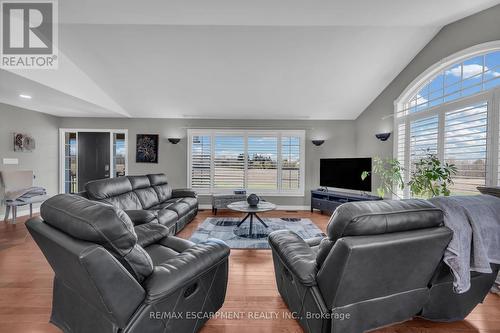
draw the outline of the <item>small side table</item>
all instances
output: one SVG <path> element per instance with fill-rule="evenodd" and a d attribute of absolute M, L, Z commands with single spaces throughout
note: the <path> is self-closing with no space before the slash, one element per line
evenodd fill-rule
<path fill-rule="evenodd" d="M 213 194 L 212 197 L 212 213 L 217 214 L 217 210 L 220 209 L 224 209 L 228 208 L 228 205 L 235 202 L 242 201 L 246 200 L 247 197 L 246 194 Z"/>

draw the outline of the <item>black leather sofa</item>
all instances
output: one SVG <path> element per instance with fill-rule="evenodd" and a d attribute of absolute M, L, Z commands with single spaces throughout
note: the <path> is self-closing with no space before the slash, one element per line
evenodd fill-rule
<path fill-rule="evenodd" d="M 160 223 L 148 223 L 135 226 L 126 214 L 116 207 L 88 200 L 80 196 L 62 194 L 45 201 L 41 208 L 41 217 L 32 218 L 25 224 L 55 272 L 51 321 L 65 332 L 195 332 L 209 319 L 210 313 L 216 312 L 224 303 L 228 276 L 228 262 L 229 248 L 221 241 L 215 240 L 197 244 L 169 235 L 170 230 Z"/>
<path fill-rule="evenodd" d="M 443 212 L 428 202 L 421 200 L 383 201 L 348 203 L 341 205 L 332 216 L 328 226 L 326 237 L 306 240 L 289 231 L 277 231 L 270 234 L 269 241 L 271 246 L 278 289 L 291 311 L 295 313 L 305 331 L 309 333 L 359 333 L 420 316 L 427 319 L 445 321 L 462 320 L 486 296 L 498 273 L 498 265 L 493 265 L 493 274 L 472 274 L 472 287 L 467 293 L 458 295 L 453 292 L 453 279 L 447 266 L 442 263 L 443 253 L 452 236 L 451 230 L 443 226 Z"/>
<path fill-rule="evenodd" d="M 86 191 L 79 194 L 91 200 L 107 203 L 125 211 L 135 225 L 137 225 L 156 221 L 168 228 L 170 234 L 175 234 L 182 230 L 186 224 L 193 220 L 198 211 L 198 202 L 196 192 L 188 189 L 173 189 L 169 184 L 165 174 L 151 174 L 142 176 L 127 176 L 98 180 L 87 183 L 85 186 Z"/>

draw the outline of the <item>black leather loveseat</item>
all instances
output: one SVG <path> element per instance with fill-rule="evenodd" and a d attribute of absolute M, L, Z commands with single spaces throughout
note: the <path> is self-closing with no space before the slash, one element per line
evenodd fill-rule
<path fill-rule="evenodd" d="M 98 180 L 87 183 L 85 186 L 86 191 L 79 194 L 89 199 L 106 203 L 125 211 L 135 225 L 153 222 L 158 222 L 168 228 L 170 234 L 175 234 L 184 228 L 186 224 L 193 220 L 198 211 L 198 202 L 196 192 L 188 189 L 173 189 L 169 184 L 165 174 L 151 174 L 140 176 L 128 176 Z"/>
<path fill-rule="evenodd" d="M 272 251 L 278 290 L 290 309 L 297 315 L 304 330 L 309 333 L 359 333 L 402 321 L 418 316 L 433 320 L 450 321 L 463 319 L 486 295 L 494 282 L 499 265 L 492 266 L 493 274 L 473 274 L 471 288 L 466 294 L 454 294 L 453 289 L 453 279 L 448 268 L 442 264 L 443 253 L 452 237 L 452 231 L 443 225 L 443 212 L 426 200 L 388 201 L 347 203 L 339 206 L 333 215 L 327 228 L 327 237 L 304 240 L 291 231 L 277 231 L 270 234 L 269 239 Z"/>
<path fill-rule="evenodd" d="M 76 195 L 60 194 L 44 202 L 41 207 L 41 217 L 32 218 L 25 224 L 55 272 L 51 321 L 65 332 L 190 332 L 196 332 L 224 302 L 228 276 L 228 261 L 229 249 L 222 241 L 210 240 L 196 245 L 192 242 L 169 235 L 169 229 L 158 223 L 148 223 L 135 226 L 123 211 L 113 206 L 89 200 Z"/>

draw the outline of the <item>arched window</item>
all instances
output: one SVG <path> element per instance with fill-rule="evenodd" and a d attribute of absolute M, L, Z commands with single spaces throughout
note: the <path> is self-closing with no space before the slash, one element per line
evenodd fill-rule
<path fill-rule="evenodd" d="M 498 166 L 499 162 L 500 62 L 500 41 L 480 45 L 460 52 L 439 62 L 420 75 L 403 93 L 395 103 L 395 142 L 394 155 L 406 168 L 405 177 L 408 181 L 412 168 L 416 161 L 428 152 L 433 152 L 443 161 L 455 164 L 458 170 L 452 190 L 453 195 L 477 193 L 477 186 L 498 185 L 500 176 Z M 410 193 L 403 193 L 407 198 Z"/>

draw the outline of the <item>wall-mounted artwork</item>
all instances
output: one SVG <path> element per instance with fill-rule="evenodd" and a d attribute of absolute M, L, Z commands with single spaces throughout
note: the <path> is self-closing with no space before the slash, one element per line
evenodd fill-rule
<path fill-rule="evenodd" d="M 158 163 L 158 153 L 159 135 L 155 134 L 137 134 L 136 149 L 136 163 Z"/>
<path fill-rule="evenodd" d="M 34 150 L 35 148 L 35 140 L 31 135 L 22 133 L 14 133 L 14 151 L 19 152 L 30 152 Z"/>

